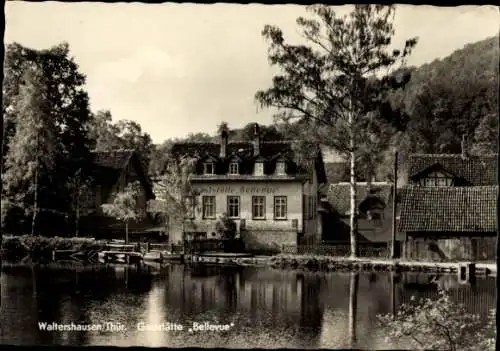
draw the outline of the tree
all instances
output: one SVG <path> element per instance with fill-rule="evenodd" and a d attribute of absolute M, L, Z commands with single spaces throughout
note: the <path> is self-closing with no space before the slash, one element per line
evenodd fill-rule
<path fill-rule="evenodd" d="M 36 65 L 24 74 L 24 83 L 20 88 L 15 108 L 17 112 L 17 121 L 14 135 L 10 141 L 8 154 L 6 158 L 6 169 L 2 177 L 2 181 L 6 195 L 18 205 L 30 211 L 32 218 L 32 224 L 31 233 L 35 235 L 37 218 L 40 207 L 50 205 L 45 202 L 40 203 L 39 196 L 47 193 L 40 193 L 50 182 L 51 173 L 55 167 L 55 159 L 58 145 L 56 126 L 50 115 L 51 113 L 47 85 L 43 72 Z"/>
<path fill-rule="evenodd" d="M 85 176 L 80 169 L 75 174 L 67 183 L 67 184 L 71 198 L 71 207 L 73 212 L 75 223 L 75 236 L 78 237 L 79 235 L 80 221 L 81 216 L 85 216 L 91 211 L 92 199 L 92 178 Z"/>
<path fill-rule="evenodd" d="M 26 84 L 26 74 L 37 71 L 37 81 L 44 82 L 33 86 L 39 87 L 43 86 L 43 93 L 37 94 L 44 99 L 44 124 L 51 127 L 42 133 L 48 137 L 49 134 L 55 145 L 50 155 L 53 165 L 58 171 L 52 173 L 50 183 L 44 183 L 47 179 L 40 177 L 40 188 L 44 190 L 45 195 L 39 199 L 50 198 L 46 205 L 47 209 L 61 214 L 67 211 L 69 203 L 66 184 L 67 179 L 80 168 L 86 169 L 89 165 L 89 143 L 86 126 L 90 116 L 87 94 L 84 89 L 85 77 L 78 70 L 78 66 L 70 56 L 68 43 L 63 43 L 46 50 L 33 50 L 16 43 L 7 45 L 4 64 L 3 101 L 4 137 L 2 141 L 2 175 L 6 181 L 2 184 L 7 188 L 14 189 L 14 185 L 10 186 L 8 182 L 15 181 L 11 174 L 5 178 L 7 157 L 13 157 L 12 147 L 19 149 L 21 143 L 34 143 L 33 139 L 25 138 L 23 142 L 15 136 L 22 130 L 24 134 L 30 132 L 30 127 L 21 123 L 26 123 L 19 100 L 26 99 L 22 92 Z"/>
<path fill-rule="evenodd" d="M 99 111 L 94 116 L 88 127 L 90 136 L 95 150 L 100 151 L 110 151 L 120 149 L 135 149 L 145 169 L 148 169 L 151 155 L 154 148 L 150 135 L 142 131 L 141 125 L 134 121 L 124 120 L 120 120 L 112 124 L 112 114 L 108 111 Z"/>
<path fill-rule="evenodd" d="M 193 173 L 197 163 L 196 157 L 187 156 L 176 159 L 172 155 L 166 166 L 166 170 L 159 178 L 159 183 L 163 190 L 163 197 L 160 208 L 156 211 L 166 214 L 170 221 L 182 221 L 193 216 L 187 216 L 194 211 L 196 206 L 196 196 L 195 191 L 191 185 L 189 177 Z"/>
<path fill-rule="evenodd" d="M 476 154 L 489 154 L 498 152 L 498 146 L 499 140 L 498 136 L 499 126 L 499 119 L 498 114 L 490 113 L 482 118 L 478 126 L 475 131 L 474 136 L 473 143 L 472 152 Z"/>
<path fill-rule="evenodd" d="M 139 214 L 137 210 L 137 196 L 138 192 L 136 184 L 132 183 L 127 186 L 126 189 L 116 194 L 112 203 L 110 204 L 105 204 L 101 205 L 103 210 L 104 214 L 117 219 L 125 223 L 125 243 L 128 244 L 129 240 L 128 230 L 128 226 L 130 221 L 139 219 Z"/>
<path fill-rule="evenodd" d="M 260 106 L 278 109 L 276 119 L 284 122 L 297 121 L 303 126 L 300 138 L 303 142 L 312 140 L 335 149 L 350 161 L 351 205 L 350 217 L 351 237 L 351 255 L 356 256 L 357 252 L 356 163 L 366 153 L 377 153 L 376 145 L 384 142 L 385 136 L 378 135 L 377 131 L 399 123 L 401 121 L 386 121 L 387 116 L 380 113 L 390 91 L 405 85 L 409 80 L 409 74 L 393 75 L 393 70 L 398 64 L 402 65 L 416 43 L 416 38 L 407 40 L 402 50 L 389 50 L 394 31 L 392 23 L 395 11 L 395 6 L 371 5 L 356 5 L 351 14 L 341 17 L 337 16 L 332 8 L 324 5 L 320 5 L 307 8 L 320 20 L 314 19 L 298 18 L 297 23 L 302 29 L 302 33 L 310 46 L 286 44 L 281 29 L 267 24 L 262 33 L 269 43 L 269 64 L 281 68 L 281 73 L 274 77 L 272 87 L 266 90 L 257 92 L 255 97 Z"/>
<path fill-rule="evenodd" d="M 413 295 L 411 303 L 401 305 L 397 314 L 378 315 L 378 319 L 381 327 L 387 332 L 387 338 L 393 342 L 404 340 L 410 342 L 413 347 L 422 350 L 428 349 L 465 350 L 494 350 L 496 335 L 495 310 L 490 311 L 487 324 L 483 325 L 478 315 L 468 313 L 463 306 L 453 302 L 445 290 L 440 289 L 438 299 L 421 299 L 417 301 Z"/>

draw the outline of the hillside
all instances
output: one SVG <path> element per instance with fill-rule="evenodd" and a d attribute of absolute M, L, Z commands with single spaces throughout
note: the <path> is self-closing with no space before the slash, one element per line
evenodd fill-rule
<path fill-rule="evenodd" d="M 470 147 L 479 152 L 491 152 L 496 150 L 498 135 L 499 55 L 499 35 L 478 42 L 469 44 L 446 57 L 418 67 L 410 67 L 411 79 L 405 89 L 396 92 L 390 97 L 393 108 L 403 110 L 407 115 L 406 131 L 396 136 L 394 141 L 400 152 L 400 169 L 404 173 L 407 154 L 415 152 L 436 153 L 460 153 L 462 135 L 467 135 Z M 295 124 L 285 128 L 281 125 L 261 127 L 265 140 L 286 139 L 295 134 L 294 129 L 301 129 L 300 124 Z M 250 122 L 243 128 L 230 130 L 230 138 L 234 140 L 250 140 L 254 131 Z M 391 155 L 386 156 L 376 172 L 378 180 L 390 178 L 392 163 Z M 177 141 L 218 141 L 218 136 L 198 133 Z M 166 150 L 173 141 L 168 139 L 163 145 L 157 147 L 157 152 Z M 334 153 L 327 156 L 327 162 L 339 162 Z M 158 169 L 154 164 L 152 169 Z"/>

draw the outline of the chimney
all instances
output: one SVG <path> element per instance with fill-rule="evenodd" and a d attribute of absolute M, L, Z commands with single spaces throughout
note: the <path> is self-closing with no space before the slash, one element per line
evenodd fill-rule
<path fill-rule="evenodd" d="M 227 155 L 228 134 L 228 132 L 225 128 L 221 130 L 220 137 L 220 158 L 225 158 Z"/>
<path fill-rule="evenodd" d="M 260 137 L 259 126 L 256 122 L 254 126 L 253 146 L 254 152 L 254 156 L 256 156 L 260 155 Z"/>
<path fill-rule="evenodd" d="M 468 155 L 467 144 L 466 135 L 464 134 L 462 135 L 461 148 L 462 158 L 465 159 L 470 155 Z"/>

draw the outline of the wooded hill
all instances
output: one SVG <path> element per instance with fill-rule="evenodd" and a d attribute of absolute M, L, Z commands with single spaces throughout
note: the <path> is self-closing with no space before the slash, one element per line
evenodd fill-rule
<path fill-rule="evenodd" d="M 400 166 L 403 173 L 408 153 L 461 153 L 461 141 L 464 134 L 467 138 L 469 147 L 475 152 L 488 153 L 497 152 L 498 138 L 499 55 L 499 37 L 495 36 L 475 43 L 469 44 L 446 57 L 418 67 L 410 67 L 411 79 L 405 88 L 393 93 L 390 99 L 392 110 L 398 110 L 402 112 L 405 130 L 393 136 L 393 143 L 400 153 Z M 280 125 L 263 127 L 264 139 L 287 139 L 294 135 L 294 129 L 300 129 L 298 124 L 286 126 Z M 168 140 L 156 146 L 151 158 L 150 171 L 155 174 L 162 169 L 166 153 L 174 140 Z M 375 170 L 378 178 L 391 178 L 392 154 L 389 150 L 385 150 L 374 156 L 379 158 L 379 169 Z M 230 138 L 237 140 L 248 140 L 252 138 L 253 126 L 249 124 L 242 128 L 231 129 Z M 185 141 L 197 142 L 218 141 L 217 132 L 211 135 L 202 133 L 192 134 L 186 138 L 177 139 L 176 142 Z"/>

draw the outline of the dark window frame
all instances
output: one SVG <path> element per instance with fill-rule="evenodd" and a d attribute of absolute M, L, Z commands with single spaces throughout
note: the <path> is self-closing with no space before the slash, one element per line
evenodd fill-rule
<path fill-rule="evenodd" d="M 256 196 L 252 196 L 252 219 L 255 220 L 265 220 L 266 218 L 266 196 L 263 196 L 260 195 Z M 255 215 L 256 211 L 255 212 L 256 206 L 261 206 L 262 208 L 262 216 L 257 216 Z M 258 200 L 262 199 L 263 200 L 262 203 L 256 203 L 257 198 Z"/>
<path fill-rule="evenodd" d="M 227 216 L 232 219 L 237 219 L 241 218 L 241 197 L 236 195 L 228 195 L 227 198 Z M 233 208 L 234 204 L 231 204 L 231 200 L 232 200 L 235 199 L 237 200 L 237 216 L 233 215 L 231 215 L 231 209 Z"/>
<path fill-rule="evenodd" d="M 203 214 L 202 212 L 203 219 L 215 219 L 216 217 L 216 197 L 212 195 L 208 195 L 210 196 L 203 196 L 202 199 L 202 203 L 203 209 L 202 207 Z M 206 210 L 208 203 L 208 199 L 212 200 L 213 198 L 213 205 L 212 203 L 213 211 L 213 215 L 209 216 L 207 216 Z"/>
<path fill-rule="evenodd" d="M 288 219 L 288 201 L 287 196 L 283 196 L 281 195 L 279 196 L 274 196 L 273 206 L 273 210 L 274 220 L 276 220 L 283 221 Z M 284 207 L 284 216 L 277 216 L 278 212 L 277 210 L 278 200 L 284 200 L 284 203 L 279 204 Z"/>

